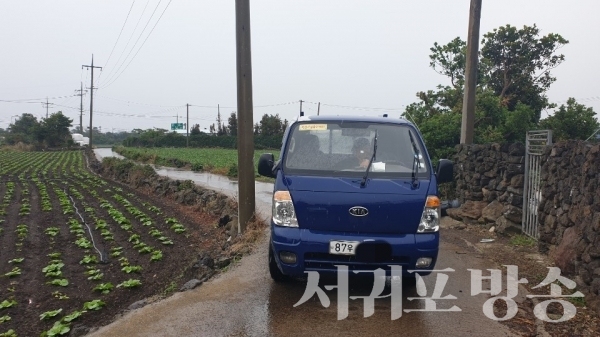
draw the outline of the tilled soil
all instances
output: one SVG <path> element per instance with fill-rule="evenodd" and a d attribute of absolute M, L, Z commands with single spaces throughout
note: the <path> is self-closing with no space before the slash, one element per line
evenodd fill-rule
<path fill-rule="evenodd" d="M 0 178 L 0 201 L 7 192 L 7 181 L 13 181 L 15 186 L 4 216 L 0 216 L 0 305 L 14 301 L 15 305 L 0 309 L 0 334 L 13 329 L 18 336 L 38 336 L 52 327 L 54 323 L 70 313 L 83 310 L 84 302 L 99 299 L 106 304 L 99 310 L 89 310 L 72 322 L 70 328 L 84 334 L 90 328 L 108 324 L 135 302 L 143 300 L 148 302 L 179 290 L 186 281 L 197 276 L 190 272 L 201 256 L 216 259 L 227 254 L 223 246 L 228 238 L 225 229 L 216 227 L 217 218 L 209 214 L 200 214 L 192 209 L 155 197 L 148 191 L 134 190 L 124 185 L 100 178 L 81 175 L 81 171 L 70 168 L 60 174 L 58 169 L 39 179 L 46 189 L 51 201 L 51 211 L 42 211 L 40 191 L 30 176 L 5 175 Z M 124 230 L 102 205 L 104 199 L 132 225 L 132 230 Z M 65 213 L 59 199 L 60 191 L 66 192 L 84 221 L 75 213 Z M 134 247 L 137 240 L 162 253 L 161 260 L 151 261 L 151 253 L 139 253 L 139 247 Z M 46 277 L 43 269 L 60 259 L 62 276 Z M 114 240 L 106 239 L 97 228 L 99 218 L 105 221 Z M 164 244 L 149 233 L 149 228 L 156 229 L 171 240 L 173 244 Z M 185 227 L 185 233 L 175 233 L 166 219 L 175 219 Z M 117 288 L 118 284 L 130 279 L 141 280 L 141 286 L 130 288 Z M 84 234 L 77 237 L 68 223 L 74 219 L 80 223 Z M 111 283 L 114 288 L 104 295 L 93 289 L 103 283 Z M 121 258 L 126 258 L 129 266 L 140 266 L 142 271 L 127 273 L 123 269 L 125 262 Z M 144 213 L 146 225 L 129 211 L 132 207 Z M 75 242 L 83 237 L 94 244 L 90 247 L 81 248 Z M 54 317 L 42 320 L 39 315 L 59 309 L 63 310 Z M 63 286 L 48 284 L 52 279 L 67 279 L 69 285 Z M 103 276 L 98 280 L 90 280 L 90 269 Z M 115 194 L 128 200 L 128 206 L 118 201 Z M 28 202 L 31 206 L 29 212 L 23 212 L 21 207 Z M 48 234 L 49 227 L 58 229 L 55 237 Z M 97 262 L 83 263 L 85 255 Z M 17 267 L 20 273 L 9 275 Z M 132 239 L 133 232 L 140 237 Z M 113 255 L 117 250 L 121 252 L 119 256 Z"/>
<path fill-rule="evenodd" d="M 523 244 L 526 240 L 515 240 L 515 235 L 502 235 L 489 231 L 486 227 L 477 225 L 466 225 L 446 217 L 442 221 L 442 235 L 444 240 L 461 246 L 464 250 L 455 252 L 459 254 L 474 254 L 497 263 L 503 274 L 503 291 L 499 296 L 506 296 L 506 285 L 505 280 L 507 268 L 502 266 L 514 265 L 518 266 L 518 277 L 527 279 L 528 283 L 519 286 L 519 295 L 515 299 L 519 309 L 515 316 L 502 322 L 515 332 L 523 336 L 600 336 L 600 319 L 598 313 L 585 305 L 585 299 L 562 299 L 573 304 L 576 309 L 576 314 L 572 319 L 559 323 L 545 322 L 537 318 L 534 312 L 535 305 L 549 298 L 528 298 L 528 296 L 550 295 L 550 285 L 536 288 L 548 275 L 548 267 L 554 266 L 547 256 L 539 253 L 536 244 Z M 546 314 L 550 320 L 559 320 L 563 315 L 563 307 L 557 303 L 553 303 L 547 306 Z M 507 312 L 506 302 L 498 299 L 494 304 L 494 312 L 497 317 L 504 317 Z M 562 285 L 562 294 L 571 294 L 579 289 L 569 289 Z M 494 242 L 482 243 L 481 239 L 492 239 Z"/>

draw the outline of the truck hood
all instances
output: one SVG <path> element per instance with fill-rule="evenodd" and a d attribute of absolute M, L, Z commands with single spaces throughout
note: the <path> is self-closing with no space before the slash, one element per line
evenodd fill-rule
<path fill-rule="evenodd" d="M 364 234 L 415 234 L 420 221 L 425 203 L 430 181 L 420 179 L 417 188 L 412 186 L 411 179 L 370 179 L 364 188 L 360 186 L 360 178 L 286 176 L 284 180 L 292 198 L 300 228 L 322 231 Z M 368 213 L 364 215 L 352 215 L 349 210 L 354 207 L 360 207 L 366 209 Z"/>

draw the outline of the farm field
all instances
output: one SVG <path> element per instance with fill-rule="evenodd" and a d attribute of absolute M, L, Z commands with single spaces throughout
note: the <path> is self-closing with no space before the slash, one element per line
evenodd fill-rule
<path fill-rule="evenodd" d="M 210 217 L 186 213 L 168 202 L 152 199 L 144 194 L 104 179 L 86 169 L 86 160 L 82 152 L 0 152 L 0 336 L 51 336 L 65 334 L 76 326 L 92 327 L 108 324 L 115 316 L 134 302 L 156 295 L 166 295 L 177 290 L 185 281 L 183 273 L 197 259 L 199 250 L 210 244 L 211 240 L 205 240 Z"/>
<path fill-rule="evenodd" d="M 118 147 L 114 150 L 127 158 L 142 162 L 165 166 L 182 167 L 189 166 L 189 168 L 195 171 L 205 171 L 217 174 L 233 176 L 237 176 L 237 167 L 238 155 L 237 150 L 233 149 L 203 148 L 144 148 Z M 279 157 L 280 150 L 256 150 L 254 156 L 255 169 L 261 154 L 266 153 L 273 153 L 276 159 Z"/>

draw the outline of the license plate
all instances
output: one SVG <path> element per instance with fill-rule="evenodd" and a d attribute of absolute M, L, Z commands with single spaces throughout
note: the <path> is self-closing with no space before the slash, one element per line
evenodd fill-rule
<path fill-rule="evenodd" d="M 358 241 L 330 241 L 330 254 L 341 255 L 354 255 L 356 254 L 355 249 L 356 251 L 356 248 L 360 242 Z"/>

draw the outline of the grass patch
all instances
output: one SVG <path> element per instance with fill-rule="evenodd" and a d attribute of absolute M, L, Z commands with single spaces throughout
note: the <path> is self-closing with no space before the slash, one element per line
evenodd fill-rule
<path fill-rule="evenodd" d="M 163 294 L 165 297 L 168 296 L 173 293 L 176 292 L 177 288 L 177 284 L 175 281 L 171 281 L 168 286 L 164 289 Z"/>
<path fill-rule="evenodd" d="M 518 246 L 522 246 L 529 247 L 534 246 L 538 243 L 537 242 L 536 240 L 528 236 L 524 235 L 516 235 L 511 238 L 509 242 L 511 245 Z"/>
<path fill-rule="evenodd" d="M 234 149 L 210 148 L 144 148 L 122 147 L 115 147 L 114 151 L 130 159 L 147 163 L 152 163 L 165 166 L 182 167 L 187 167 L 194 171 L 201 172 L 201 171 L 228 176 L 233 178 L 237 177 L 237 168 L 238 152 Z M 264 153 L 273 153 L 276 159 L 280 156 L 279 150 L 255 150 L 254 156 L 255 172 L 258 172 L 257 167 L 260 155 Z"/>

